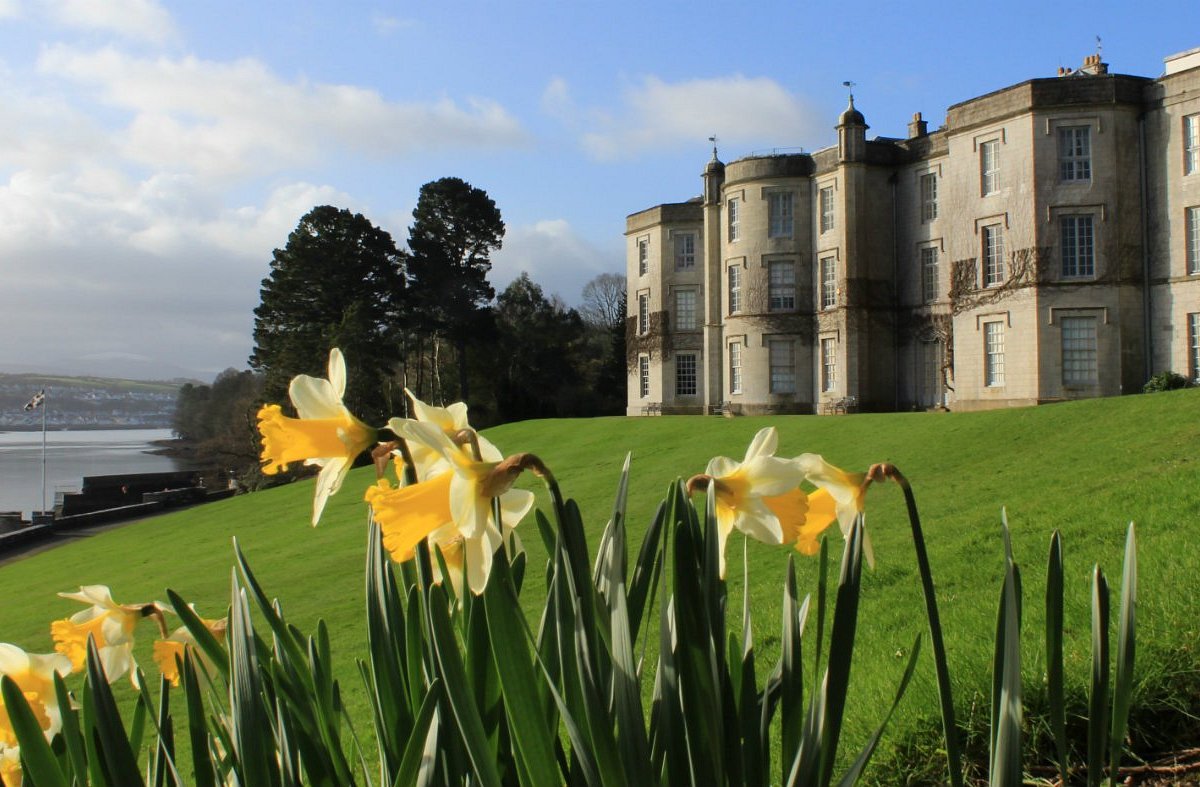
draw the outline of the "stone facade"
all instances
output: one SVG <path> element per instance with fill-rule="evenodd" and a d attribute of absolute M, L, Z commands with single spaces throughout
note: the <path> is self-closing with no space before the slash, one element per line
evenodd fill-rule
<path fill-rule="evenodd" d="M 1200 378 L 1200 54 L 1200 48 L 1167 58 L 1164 75 L 1156 79 L 1110 73 L 1097 55 L 1053 78 L 1035 79 L 949 107 L 944 127 L 930 133 L 918 112 L 905 139 L 866 138 L 867 121 L 852 101 L 839 120 L 837 145 L 812 153 L 747 157 L 724 164 L 714 155 L 702 174 L 703 194 L 687 202 L 660 205 L 627 217 L 628 343 L 628 414 L 728 412 L 750 414 L 937 408 L 969 410 L 1136 392 L 1152 374 L 1168 370 Z"/>

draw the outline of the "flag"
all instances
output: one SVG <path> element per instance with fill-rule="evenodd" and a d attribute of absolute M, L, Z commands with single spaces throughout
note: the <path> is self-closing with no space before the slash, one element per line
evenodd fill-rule
<path fill-rule="evenodd" d="M 32 397 L 30 401 L 24 405 L 24 411 L 31 411 L 36 409 L 43 404 L 45 397 L 44 388 Z"/>

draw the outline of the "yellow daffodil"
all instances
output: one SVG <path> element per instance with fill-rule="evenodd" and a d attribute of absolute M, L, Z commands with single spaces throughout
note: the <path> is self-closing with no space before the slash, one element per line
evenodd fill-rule
<path fill-rule="evenodd" d="M 153 656 L 162 674 L 175 686 L 179 686 L 179 665 L 184 658 L 185 650 L 190 648 L 194 654 L 199 654 L 201 659 L 205 659 L 203 651 L 198 648 L 195 637 L 187 627 L 181 625 L 169 637 L 154 641 Z M 227 626 L 227 619 L 213 620 L 201 618 L 202 623 L 219 641 L 224 642 Z"/>
<path fill-rule="evenodd" d="M 23 780 L 23 772 L 19 757 L 19 747 L 10 747 L 0 744 L 0 777 L 6 787 L 21 787 Z"/>
<path fill-rule="evenodd" d="M 114 682 L 128 672 L 136 688 L 136 662 L 133 657 L 134 631 L 138 622 L 146 617 L 156 617 L 160 628 L 164 628 L 161 608 L 154 604 L 122 605 L 113 601 L 109 587 L 102 585 L 81 586 L 79 593 L 58 593 L 62 597 L 92 605 L 68 619 L 53 622 L 50 628 L 56 650 L 70 660 L 73 669 L 81 669 L 85 663 L 88 637 L 93 637 L 108 681 Z"/>
<path fill-rule="evenodd" d="M 540 464 L 535 458 L 525 454 L 498 461 L 479 460 L 459 447 L 438 424 L 419 421 L 403 421 L 393 426 L 405 440 L 433 449 L 445 462 L 446 468 L 432 477 L 411 486 L 395 489 L 384 479 L 367 491 L 367 499 L 384 535 L 385 544 L 396 561 L 411 559 L 415 545 L 437 531 L 436 543 L 450 545 L 459 537 L 467 564 L 468 585 L 477 594 L 482 593 L 489 577 L 494 552 L 503 541 L 503 533 L 516 526 L 533 505 L 534 493 L 511 488 L 521 470 Z M 492 500 L 499 497 L 502 521 L 497 525 L 492 515 Z"/>
<path fill-rule="evenodd" d="M 688 483 L 691 491 L 703 491 L 708 480 L 714 485 L 719 544 L 720 576 L 725 577 L 725 546 L 730 533 L 736 529 L 751 537 L 769 544 L 784 544 L 785 531 L 781 523 L 781 515 L 790 521 L 802 521 L 807 511 L 806 497 L 799 487 L 804 475 L 795 464 L 774 456 L 778 441 L 777 432 L 772 426 L 758 432 L 740 463 L 726 457 L 715 457 L 709 462 L 704 476 L 695 477 Z"/>
<path fill-rule="evenodd" d="M 71 660 L 60 654 L 31 654 L 14 645 L 0 642 L 0 673 L 13 681 L 23 694 L 48 740 L 52 739 L 61 727 L 62 720 L 53 681 L 55 673 L 65 676 L 72 672 Z M 0 697 L 0 747 L 15 746 L 17 742 L 7 710 Z M 7 771 L 0 771 L 4 775 L 5 783 L 9 784 Z"/>
<path fill-rule="evenodd" d="M 258 411 L 259 430 L 262 437 L 263 473 L 273 474 L 287 468 L 288 464 L 299 461 L 321 467 L 316 483 L 312 524 L 317 524 L 328 497 L 339 489 L 350 469 L 354 459 L 375 441 L 376 432 L 351 414 L 343 403 L 346 384 L 345 362 L 340 350 L 333 348 L 330 353 L 327 380 L 300 374 L 291 381 L 288 394 L 300 417 L 294 418 L 284 416 L 279 405 L 266 405 Z"/>
<path fill-rule="evenodd" d="M 817 454 L 803 454 L 793 460 L 810 482 L 818 487 L 819 491 L 828 494 L 828 501 L 824 505 L 831 505 L 844 537 L 848 535 L 856 517 L 865 510 L 866 475 L 862 473 L 850 473 L 827 462 Z M 863 554 L 869 566 L 874 567 L 873 547 L 865 528 L 863 534 Z"/>

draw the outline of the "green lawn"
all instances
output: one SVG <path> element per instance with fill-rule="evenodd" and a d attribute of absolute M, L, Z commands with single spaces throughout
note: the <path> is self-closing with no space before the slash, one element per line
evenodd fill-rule
<path fill-rule="evenodd" d="M 534 451 L 554 470 L 565 494 L 579 501 L 593 546 L 606 521 L 625 452 L 634 457 L 628 507 L 634 543 L 670 481 L 702 471 L 711 455 L 741 456 L 756 430 L 769 423 L 780 430 L 780 456 L 812 451 L 849 470 L 888 460 L 909 476 L 920 507 L 939 599 L 959 714 L 976 728 L 987 716 L 988 672 L 1003 563 L 999 524 L 1001 508 L 1006 506 L 1016 559 L 1023 570 L 1026 693 L 1034 705 L 1042 682 L 1042 603 L 1046 554 L 1051 531 L 1062 530 L 1066 556 L 1069 682 L 1080 693 L 1088 677 L 1090 571 L 1099 562 L 1117 590 L 1126 524 L 1137 522 L 1140 572 L 1138 661 L 1139 737 L 1165 734 L 1200 708 L 1200 602 L 1196 597 L 1194 536 L 1200 517 L 1200 389 L 995 412 L 756 418 L 675 417 L 524 422 L 491 429 L 487 434 L 504 452 Z M 129 525 L 0 567 L 0 638 L 37 652 L 50 650 L 49 622 L 79 608 L 54 593 L 90 583 L 107 583 L 122 603 L 164 599 L 167 586 L 196 603 L 201 614 L 215 617 L 227 602 L 232 560 L 231 539 L 236 536 L 268 593 L 278 596 L 290 621 L 306 630 L 326 618 L 351 707 L 366 711 L 353 659 L 363 656 L 363 554 L 366 514 L 360 493 L 371 480 L 370 468 L 354 471 L 316 529 L 307 526 L 313 483 L 304 482 Z M 891 486 L 873 488 L 868 499 L 868 520 L 878 564 L 865 580 L 844 747 L 855 750 L 865 740 L 899 680 L 906 651 L 925 619 L 902 494 Z M 893 763 L 874 772 L 879 779 L 895 782 L 896 762 L 917 767 L 935 741 L 912 734 L 936 724 L 937 700 L 929 647 L 879 757 Z M 750 592 L 757 642 L 770 663 L 775 656 L 786 551 L 755 544 L 751 547 Z M 531 559 L 524 604 L 538 610 L 545 553 L 531 520 L 521 527 Z M 741 539 L 730 539 L 730 610 L 741 610 Z M 801 587 L 815 587 L 816 560 L 797 556 Z M 149 663 L 150 629 L 138 649 Z M 539 481 L 529 477 L 521 484 L 538 490 Z"/>

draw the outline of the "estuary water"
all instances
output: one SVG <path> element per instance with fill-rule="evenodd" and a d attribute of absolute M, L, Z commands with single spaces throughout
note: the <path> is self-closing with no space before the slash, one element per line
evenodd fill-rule
<path fill-rule="evenodd" d="M 154 448 L 151 441 L 171 439 L 173 433 L 167 429 L 131 429 L 127 430 L 52 431 L 46 432 L 46 509 L 53 509 L 56 491 L 78 492 L 84 476 L 105 475 L 132 472 L 166 472 L 186 468 L 176 459 L 146 452 Z M 42 509 L 42 433 L 38 431 L 23 432 L 0 432 L 0 511 L 22 511 L 27 519 L 32 511 Z"/>

